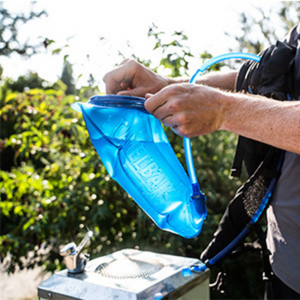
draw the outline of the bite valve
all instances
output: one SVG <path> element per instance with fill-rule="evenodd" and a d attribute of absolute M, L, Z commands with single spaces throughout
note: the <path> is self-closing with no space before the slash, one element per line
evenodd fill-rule
<path fill-rule="evenodd" d="M 74 274 L 83 272 L 87 262 L 88 262 L 90 257 L 89 254 L 84 254 L 80 252 L 83 248 L 88 242 L 93 235 L 93 231 L 88 231 L 81 242 L 78 246 L 73 242 L 70 243 L 63 247 L 60 251 L 60 255 L 63 257 L 67 267 L 69 273 L 70 273 Z"/>
<path fill-rule="evenodd" d="M 184 277 L 188 277 L 194 273 L 198 274 L 207 270 L 208 268 L 204 263 L 200 262 L 199 264 L 195 264 L 190 266 L 191 267 L 183 268 L 182 271 L 182 276 Z"/>

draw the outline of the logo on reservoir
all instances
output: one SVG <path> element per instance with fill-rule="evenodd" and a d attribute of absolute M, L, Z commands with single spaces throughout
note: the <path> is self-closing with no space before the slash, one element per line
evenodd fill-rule
<path fill-rule="evenodd" d="M 126 152 L 132 168 L 134 168 L 136 172 L 135 173 L 139 174 L 141 178 L 149 193 L 156 197 L 164 197 L 166 193 L 174 190 L 174 186 L 163 172 L 156 162 L 151 156 L 151 150 L 147 149 L 147 144 L 139 143 L 125 150 Z"/>

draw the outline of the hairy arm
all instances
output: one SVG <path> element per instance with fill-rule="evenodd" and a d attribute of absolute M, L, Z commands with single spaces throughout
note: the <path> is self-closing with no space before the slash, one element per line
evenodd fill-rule
<path fill-rule="evenodd" d="M 283 149 L 300 154 L 300 102 L 279 101 L 260 96 L 230 92 L 203 85 L 183 84 L 170 85 L 154 95 L 146 95 L 147 100 L 144 105 L 148 111 L 163 122 L 165 126 L 170 127 L 178 134 L 189 138 L 210 133 L 219 130 L 225 130 Z"/>
<path fill-rule="evenodd" d="M 300 102 L 278 101 L 262 97 L 242 94 L 222 93 L 221 99 L 223 103 L 223 113 L 222 122 L 219 128 L 272 145 L 276 147 L 300 154 Z"/>
<path fill-rule="evenodd" d="M 196 83 L 224 90 L 230 91 L 234 91 L 235 90 L 236 78 L 237 80 L 238 71 L 234 70 L 230 71 L 223 71 L 213 72 L 200 76 Z M 169 84 L 184 83 L 188 83 L 190 79 L 183 79 L 169 78 Z"/>
<path fill-rule="evenodd" d="M 223 89 L 229 92 L 221 92 L 223 104 L 216 104 L 223 108 L 222 122 L 220 128 L 270 145 L 300 154 L 300 102 L 278 101 L 259 96 L 249 95 L 251 94 L 232 93 L 235 89 L 235 84 L 238 72 L 236 71 L 224 72 L 215 72 L 207 74 L 198 80 L 197 83 Z"/>

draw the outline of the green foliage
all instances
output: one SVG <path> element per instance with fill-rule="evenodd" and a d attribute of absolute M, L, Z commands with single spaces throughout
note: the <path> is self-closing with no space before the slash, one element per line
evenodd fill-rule
<path fill-rule="evenodd" d="M 5 98 L 1 112 L 1 124 L 12 129 L 6 137 L 2 137 L 2 144 L 6 148 L 10 148 L 14 154 L 13 164 L 9 170 L 0 172 L 1 209 L 1 227 L 0 250 L 3 259 L 9 252 L 12 260 L 7 267 L 9 272 L 13 272 L 17 264 L 20 268 L 27 267 L 33 267 L 36 263 L 45 265 L 47 269 L 53 271 L 60 268 L 58 253 L 59 246 L 73 239 L 78 240 L 88 227 L 93 231 L 100 247 L 92 246 L 98 253 L 102 248 L 107 250 L 119 243 L 123 235 L 131 235 L 134 224 L 130 223 L 136 212 L 136 208 L 121 189 L 110 179 L 95 152 L 89 140 L 82 118 L 70 108 L 70 104 L 76 101 L 74 96 L 65 96 L 61 91 L 33 89 L 26 93 L 11 93 Z M 43 256 L 39 254 L 39 248 L 51 245 L 51 251 Z M 28 257 L 27 262 L 23 261 L 21 257 Z M 32 251 L 31 257 L 27 255 Z"/>
<path fill-rule="evenodd" d="M 159 67 L 163 67 L 170 70 L 170 77 L 179 77 L 183 75 L 187 75 L 188 65 L 188 58 L 193 56 L 190 51 L 190 48 L 186 45 L 187 37 L 183 32 L 176 32 L 171 36 L 171 40 L 169 39 L 165 40 L 165 36 L 164 32 L 158 31 L 157 25 L 153 24 L 150 28 L 148 32 L 148 37 L 153 37 L 155 40 L 155 45 L 153 50 L 160 50 L 162 56 Z M 157 71 L 158 67 L 153 70 Z"/>
<path fill-rule="evenodd" d="M 43 79 L 36 73 L 30 71 L 25 75 L 20 75 L 16 81 L 10 80 L 6 80 L 6 88 L 17 92 L 23 92 L 25 88 L 26 89 L 28 90 L 31 89 L 40 88 L 42 89 L 47 87 L 48 86 L 48 82 L 47 82 Z"/>

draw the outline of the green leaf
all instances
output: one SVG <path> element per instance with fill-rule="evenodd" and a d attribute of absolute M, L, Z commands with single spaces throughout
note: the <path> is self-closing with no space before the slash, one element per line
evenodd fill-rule
<path fill-rule="evenodd" d="M 52 54 L 59 54 L 60 53 L 62 49 L 60 48 L 58 48 L 54 50 L 53 49 Z"/>

